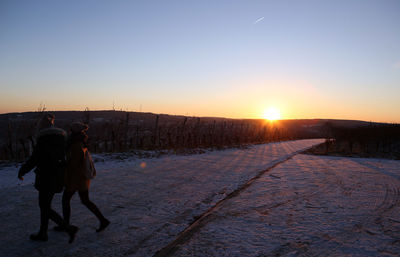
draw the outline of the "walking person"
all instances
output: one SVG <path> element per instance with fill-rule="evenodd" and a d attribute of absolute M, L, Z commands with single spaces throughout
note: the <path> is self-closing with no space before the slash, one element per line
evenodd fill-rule
<path fill-rule="evenodd" d="M 77 227 L 68 225 L 58 213 L 51 208 L 51 203 L 55 194 L 61 192 L 64 186 L 65 154 L 66 132 L 59 128 L 54 127 L 54 115 L 50 114 L 46 114 L 41 120 L 39 124 L 39 133 L 31 156 L 21 167 L 18 173 L 18 178 L 22 181 L 24 175 L 34 168 L 37 168 L 33 171 L 36 173 L 35 180 L 35 187 L 39 192 L 40 222 L 40 228 L 38 233 L 30 235 L 30 239 L 36 241 L 48 241 L 48 227 L 49 219 L 53 220 L 56 224 L 68 233 L 69 237 L 69 243 L 72 243 L 78 230 Z"/>
<path fill-rule="evenodd" d="M 98 218 L 100 225 L 96 231 L 98 232 L 102 231 L 110 224 L 109 220 L 105 218 L 98 208 L 89 198 L 89 189 L 91 180 L 95 175 L 94 165 L 87 148 L 87 141 L 88 137 L 86 133 L 88 126 L 85 124 L 78 122 L 74 122 L 71 126 L 71 132 L 67 148 L 67 166 L 65 180 L 66 187 L 63 193 L 62 202 L 64 219 L 69 225 L 71 212 L 70 202 L 75 192 L 78 191 L 79 196 L 82 203 L 84 205 Z M 55 230 L 61 230 L 64 228 L 59 226 Z"/>

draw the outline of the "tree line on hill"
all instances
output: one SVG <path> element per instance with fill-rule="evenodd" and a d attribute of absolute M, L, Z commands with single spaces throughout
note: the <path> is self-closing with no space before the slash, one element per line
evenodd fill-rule
<path fill-rule="evenodd" d="M 330 155 L 352 156 L 357 157 L 372 157 L 381 158 L 400 159 L 400 124 L 392 124 L 372 123 L 366 126 L 350 127 L 338 127 L 327 122 L 326 127 L 329 136 L 324 144 L 314 148 L 310 152 L 319 154 Z"/>
<path fill-rule="evenodd" d="M 218 149 L 230 147 L 238 147 L 246 145 L 316 137 L 315 132 L 311 133 L 302 127 L 277 122 L 271 123 L 264 120 L 247 120 L 216 118 L 206 118 L 149 114 L 126 112 L 121 111 L 95 112 L 87 110 L 83 112 L 56 112 L 56 125 L 68 131 L 69 124 L 74 121 L 81 121 L 89 125 L 89 149 L 94 153 L 117 152 L 124 152 L 132 150 L 171 150 L 178 152 L 186 149 L 209 148 L 214 148 Z M 36 125 L 44 111 L 33 113 L 11 115 L 3 122 L 2 131 L 3 136 L 0 140 L 0 160 L 9 160 L 22 161 L 30 155 L 35 143 Z"/>

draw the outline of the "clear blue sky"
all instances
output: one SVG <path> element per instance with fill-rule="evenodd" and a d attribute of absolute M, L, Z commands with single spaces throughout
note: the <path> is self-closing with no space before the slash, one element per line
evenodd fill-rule
<path fill-rule="evenodd" d="M 379 0 L 337 1 L 253 1 L 249 0 L 173 1 L 12 1 L 0 0 L 0 113 L 36 110 L 42 102 L 51 110 L 112 109 L 114 104 L 116 109 L 161 113 L 248 118 L 262 117 L 263 110 L 273 105 L 280 110 L 283 118 L 334 118 L 357 119 L 400 123 L 400 1 Z"/>

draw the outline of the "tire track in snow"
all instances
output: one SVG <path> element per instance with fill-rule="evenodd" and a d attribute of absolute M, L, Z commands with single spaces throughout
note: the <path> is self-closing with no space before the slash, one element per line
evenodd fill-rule
<path fill-rule="evenodd" d="M 263 175 L 276 167 L 281 164 L 291 159 L 298 154 L 299 154 L 314 146 L 311 146 L 295 152 L 281 160 L 277 161 L 270 166 L 266 169 L 261 171 L 255 176 L 243 184 L 238 187 L 237 189 L 230 193 L 224 198 L 219 201 L 214 205 L 193 221 L 194 222 L 190 225 L 177 236 L 174 241 L 173 241 L 155 253 L 153 257 L 161 257 L 170 256 L 178 250 L 180 245 L 182 245 L 189 240 L 200 229 L 205 225 L 217 217 L 212 215 L 214 211 L 220 207 L 224 202 L 237 196 L 246 189 Z"/>

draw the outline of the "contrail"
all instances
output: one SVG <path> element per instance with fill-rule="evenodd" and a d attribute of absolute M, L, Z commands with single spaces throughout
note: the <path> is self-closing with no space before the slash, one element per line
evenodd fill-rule
<path fill-rule="evenodd" d="M 254 25 L 262 21 L 265 17 L 262 17 L 258 19 L 253 23 Z"/>

